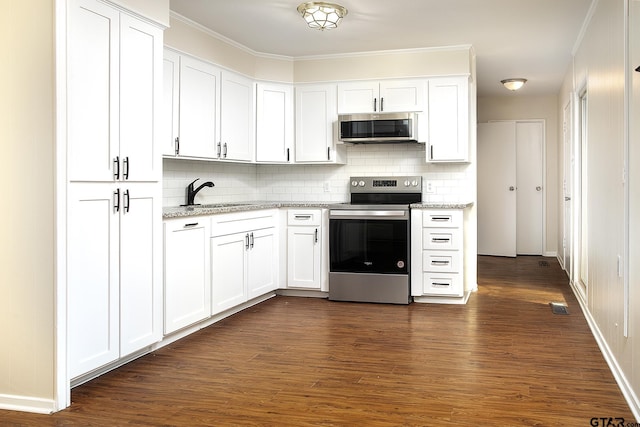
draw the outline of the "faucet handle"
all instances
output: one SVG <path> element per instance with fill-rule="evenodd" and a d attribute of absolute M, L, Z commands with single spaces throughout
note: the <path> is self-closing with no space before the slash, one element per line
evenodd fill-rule
<path fill-rule="evenodd" d="M 193 187 L 194 183 L 200 179 L 198 178 L 197 178 L 191 182 L 188 186 L 191 187 Z"/>

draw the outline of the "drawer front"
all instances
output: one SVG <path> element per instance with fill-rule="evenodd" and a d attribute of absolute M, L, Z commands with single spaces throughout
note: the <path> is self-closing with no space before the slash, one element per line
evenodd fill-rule
<path fill-rule="evenodd" d="M 462 210 L 449 209 L 445 210 L 427 210 L 423 211 L 423 227 L 462 227 L 463 223 L 463 214 Z"/>
<path fill-rule="evenodd" d="M 423 228 L 423 249 L 432 250 L 462 250 L 461 230 L 457 228 Z"/>
<path fill-rule="evenodd" d="M 294 209 L 287 211 L 287 222 L 289 226 L 293 226 L 297 225 L 304 226 L 321 226 L 321 209 Z"/>
<path fill-rule="evenodd" d="M 440 272 L 459 273 L 461 264 L 461 251 L 423 251 L 423 271 L 428 272 Z"/>
<path fill-rule="evenodd" d="M 220 214 L 211 216 L 211 237 L 227 235 L 254 230 L 276 227 L 278 222 L 278 211 L 273 209 L 259 210 L 248 212 L 244 212 L 224 214 Z"/>
<path fill-rule="evenodd" d="M 460 274 L 450 273 L 423 273 L 423 292 L 425 295 L 452 296 L 459 297 L 463 296 L 464 291 L 462 277 Z"/>

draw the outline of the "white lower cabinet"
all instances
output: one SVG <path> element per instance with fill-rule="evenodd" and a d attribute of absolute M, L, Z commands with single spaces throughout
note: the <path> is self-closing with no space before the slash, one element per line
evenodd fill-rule
<path fill-rule="evenodd" d="M 157 342 L 161 337 L 162 302 L 161 223 L 161 204 L 160 189 L 157 184 L 131 183 L 75 183 L 68 186 L 67 272 L 68 358 L 69 378 L 75 378 Z"/>
<path fill-rule="evenodd" d="M 318 209 L 288 210 L 287 217 L 287 288 L 294 288 L 312 289 L 321 290 L 322 280 L 321 262 L 322 258 L 322 210 Z"/>
<path fill-rule="evenodd" d="M 263 210 L 241 213 L 216 215 L 212 217 L 211 244 L 211 268 L 212 314 L 217 314 L 277 288 L 278 266 L 278 257 L 277 210 Z"/>
<path fill-rule="evenodd" d="M 463 275 L 463 211 L 459 209 L 422 210 L 414 209 L 411 214 L 412 240 L 412 252 L 411 293 L 415 301 L 420 302 L 420 297 L 442 297 L 461 298 L 465 295 Z M 438 302 L 436 298 L 430 302 Z"/>
<path fill-rule="evenodd" d="M 164 333 L 169 334 L 197 322 L 208 318 L 211 314 L 210 253 L 210 219 L 206 217 L 191 217 L 189 218 L 168 220 L 164 222 L 164 263 L 165 267 L 164 282 L 164 309 L 165 313 L 164 326 Z"/>

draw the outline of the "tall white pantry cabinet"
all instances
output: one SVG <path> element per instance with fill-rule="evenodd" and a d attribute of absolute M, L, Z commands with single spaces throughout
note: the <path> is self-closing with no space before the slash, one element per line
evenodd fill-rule
<path fill-rule="evenodd" d="M 69 379 L 77 378 L 159 341 L 162 335 L 162 261 L 161 156 L 157 146 L 159 109 L 162 102 L 162 29 L 97 0 L 69 0 L 68 5 L 67 26 L 67 366 Z"/>

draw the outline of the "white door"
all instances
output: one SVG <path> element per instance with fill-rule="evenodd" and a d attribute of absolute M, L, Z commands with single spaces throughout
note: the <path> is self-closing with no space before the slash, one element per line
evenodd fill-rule
<path fill-rule="evenodd" d="M 478 163 L 478 254 L 483 255 L 508 256 L 516 257 L 516 149 L 515 145 L 516 131 L 515 122 L 498 122 L 494 123 L 479 123 L 477 131 Z"/>
<path fill-rule="evenodd" d="M 160 150 L 162 155 L 175 156 L 177 153 L 177 144 L 176 140 L 179 136 L 179 95 L 180 61 L 180 55 L 173 51 L 165 49 L 163 57 L 163 103 L 160 127 L 161 126 L 159 141 Z"/>
<path fill-rule="evenodd" d="M 222 145 L 222 159 L 249 161 L 253 160 L 254 134 L 254 99 L 253 81 L 237 74 L 223 71 L 222 78 L 220 113 L 220 141 Z"/>
<path fill-rule="evenodd" d="M 331 161 L 330 150 L 333 144 L 333 123 L 337 120 L 336 85 L 315 85 L 296 87 L 295 113 L 296 117 L 295 137 L 295 156 L 296 162 L 321 162 L 325 163 Z"/>
<path fill-rule="evenodd" d="M 162 179 L 161 159 L 158 154 L 159 128 L 159 116 L 157 106 L 161 106 L 162 86 L 162 32 L 159 28 L 122 14 L 121 19 L 120 86 L 120 140 L 119 151 L 122 164 L 123 178 L 132 181 L 158 181 Z"/>
<path fill-rule="evenodd" d="M 293 89 L 291 85 L 264 84 L 257 84 L 256 126 L 256 162 L 289 162 L 292 158 L 293 137 L 294 127 L 293 118 Z"/>
<path fill-rule="evenodd" d="M 563 229 L 563 260 L 564 268 L 571 282 L 573 280 L 572 259 L 572 242 L 573 238 L 572 229 L 572 201 L 574 161 L 572 137 L 572 128 L 573 124 L 572 115 L 572 101 L 565 106 L 563 113 L 563 148 L 564 152 L 563 185 L 564 208 Z"/>
<path fill-rule="evenodd" d="M 119 12 L 103 3 L 91 0 L 76 0 L 69 5 L 69 43 L 67 71 L 68 136 L 67 141 L 68 165 L 68 176 L 70 181 L 114 181 L 114 160 L 118 154 L 118 112 L 119 36 Z"/>
<path fill-rule="evenodd" d="M 277 236 L 275 232 L 275 228 L 266 228 L 268 229 L 257 230 L 250 233 L 250 247 L 247 253 L 247 278 L 248 300 L 274 290 L 278 287 L 277 280 L 277 273 L 278 263 L 276 258 L 278 253 L 277 246 Z"/>
<path fill-rule="evenodd" d="M 68 185 L 67 260 L 67 310 L 68 362 L 69 378 L 74 378 L 119 358 L 119 214 L 114 206 L 121 206 L 122 192 L 116 192 L 116 187 L 109 184 L 83 184 Z"/>
<path fill-rule="evenodd" d="M 380 110 L 386 112 L 404 112 L 409 111 L 414 112 L 423 111 L 424 107 L 424 97 L 426 80 L 391 80 L 380 82 Z"/>
<path fill-rule="evenodd" d="M 212 314 L 216 314 L 242 303 L 247 300 L 246 283 L 246 252 L 249 247 L 249 233 L 238 233 L 230 235 L 217 237 L 211 239 L 211 272 L 212 294 Z"/>
<path fill-rule="evenodd" d="M 288 228 L 287 249 L 288 254 L 287 259 L 288 272 L 287 287 L 316 289 L 320 289 L 320 274 L 321 246 L 318 227 L 308 227 L 296 226 Z"/>
<path fill-rule="evenodd" d="M 161 220 L 161 199 L 160 190 L 156 184 L 132 184 L 122 188 L 122 206 L 120 217 L 120 357 L 130 354 L 160 340 L 162 336 L 162 293 Z"/>
<path fill-rule="evenodd" d="M 179 155 L 186 156 L 212 158 L 217 157 L 216 145 L 218 141 L 219 133 L 218 129 L 219 121 L 218 114 L 219 104 L 220 70 L 212 65 L 186 56 L 180 56 L 180 96 L 179 107 L 180 111 L 179 122 Z"/>
<path fill-rule="evenodd" d="M 516 226 L 516 253 L 520 255 L 543 255 L 543 196 L 544 192 L 543 185 L 543 151 L 542 142 L 544 138 L 544 125 L 540 122 L 525 122 L 517 121 L 516 126 Z"/>
<path fill-rule="evenodd" d="M 210 244 L 210 235 L 207 223 L 202 217 L 193 218 L 165 221 L 164 225 L 165 289 L 165 311 L 164 330 L 166 334 L 174 332 L 182 328 L 211 316 Z"/>

